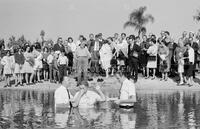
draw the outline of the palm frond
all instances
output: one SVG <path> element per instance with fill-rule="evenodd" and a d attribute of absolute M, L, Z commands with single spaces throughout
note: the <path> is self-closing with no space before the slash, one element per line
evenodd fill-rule
<path fill-rule="evenodd" d="M 147 22 L 152 22 L 153 23 L 155 19 L 154 18 L 151 14 L 146 14 L 144 17 L 145 20 L 146 18 Z"/>
<path fill-rule="evenodd" d="M 141 25 L 138 24 L 130 21 L 127 21 L 124 25 L 124 29 L 127 27 L 132 27 L 137 31 L 141 29 Z"/>
<path fill-rule="evenodd" d="M 142 19 L 142 17 L 147 8 L 146 9 L 146 5 L 145 7 L 141 7 L 138 9 L 136 9 L 130 14 L 129 19 L 131 21 L 140 22 Z"/>
<path fill-rule="evenodd" d="M 133 27 L 137 26 L 136 23 L 129 21 L 127 21 L 126 23 L 125 21 L 124 28 L 129 27 Z"/>

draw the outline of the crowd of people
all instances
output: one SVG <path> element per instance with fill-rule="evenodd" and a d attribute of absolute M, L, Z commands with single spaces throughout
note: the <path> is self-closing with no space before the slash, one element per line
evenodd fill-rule
<path fill-rule="evenodd" d="M 37 83 L 41 83 L 45 81 L 49 81 L 53 83 L 62 83 L 64 76 L 69 76 L 73 74 L 77 77 L 77 85 L 80 85 L 83 80 L 88 80 L 88 72 L 93 76 L 107 76 L 105 77 L 113 76 L 116 72 L 121 71 L 126 74 L 127 77 L 135 82 L 138 80 L 138 72 L 141 72 L 143 76 L 147 79 L 151 78 L 152 80 L 159 76 L 160 81 L 167 81 L 169 76 L 169 75 L 174 76 L 178 75 L 179 77 L 178 85 L 182 85 L 186 84 L 192 87 L 193 83 L 193 78 L 195 78 L 195 74 L 200 68 L 200 29 L 197 33 L 184 31 L 176 43 L 171 37 L 169 31 L 162 31 L 159 37 L 151 33 L 148 35 L 143 34 L 139 36 L 131 35 L 127 36 L 124 32 L 120 36 L 117 32 L 112 36 L 105 39 L 104 38 L 102 33 L 96 34 L 90 34 L 88 39 L 81 34 L 76 42 L 71 36 L 65 40 L 60 36 L 55 44 L 49 44 L 45 41 L 41 43 L 38 42 L 31 44 L 16 45 L 6 49 L 5 44 L 1 45 L 0 54 L 0 80 L 6 80 L 6 87 L 11 87 L 11 77 L 15 77 L 15 86 L 31 85 Z"/>

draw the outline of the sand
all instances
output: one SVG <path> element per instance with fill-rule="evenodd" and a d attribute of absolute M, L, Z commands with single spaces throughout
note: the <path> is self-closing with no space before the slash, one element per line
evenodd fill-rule
<path fill-rule="evenodd" d="M 142 78 L 144 77 L 139 77 L 138 82 L 134 85 L 136 85 L 136 90 L 139 91 L 146 91 L 153 90 L 151 91 L 168 90 L 178 91 L 181 90 L 189 90 L 200 91 L 200 74 L 198 74 L 196 79 L 194 79 L 194 85 L 191 87 L 187 86 L 189 85 L 177 86 L 177 84 L 175 80 L 174 82 L 175 78 L 169 78 L 168 81 L 160 81 L 159 78 L 153 79 L 155 80 L 148 79 Z M 22 86 L 14 87 L 14 84 L 12 87 L 4 88 L 5 82 L 0 82 L 0 90 L 8 89 L 19 90 L 28 90 L 47 91 L 53 91 L 59 87 L 60 85 L 61 84 L 57 84 L 48 82 L 38 83 L 34 85 L 26 85 Z M 100 77 L 104 79 L 104 80 L 101 85 L 102 90 L 105 91 L 115 92 L 119 91 L 120 87 L 120 84 L 115 77 L 108 77 L 110 78 Z M 78 90 L 78 88 L 76 86 L 76 82 L 74 78 L 70 77 L 69 76 L 68 82 L 69 80 L 69 84 L 65 87 L 67 87 L 72 90 Z M 90 87 L 92 87 L 97 84 L 96 83 L 97 78 L 93 78 L 93 81 L 89 81 Z"/>

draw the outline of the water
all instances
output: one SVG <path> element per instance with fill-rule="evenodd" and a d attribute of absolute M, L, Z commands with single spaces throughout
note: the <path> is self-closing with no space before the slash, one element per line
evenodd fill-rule
<path fill-rule="evenodd" d="M 71 109 L 64 108 L 54 109 L 54 92 L 33 91 L 13 90 L 0 90 L 0 128 L 5 129 L 36 129 L 40 128 L 44 129 L 65 128 L 71 128 L 78 129 L 76 128 L 91 129 L 93 128 L 98 129 L 132 129 L 136 128 L 141 129 L 185 129 L 193 129 L 200 128 L 200 92 L 173 92 L 167 91 L 155 92 L 147 91 L 149 92 L 138 91 L 137 96 L 138 101 L 135 106 L 134 110 L 127 111 L 127 110 L 120 109 L 115 105 L 112 102 L 101 104 L 101 107 L 93 109 Z"/>

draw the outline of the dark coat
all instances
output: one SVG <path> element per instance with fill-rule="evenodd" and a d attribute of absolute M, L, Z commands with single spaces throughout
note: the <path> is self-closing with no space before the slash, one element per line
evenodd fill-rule
<path fill-rule="evenodd" d="M 141 47 L 135 43 L 134 44 L 132 49 L 130 44 L 128 47 L 128 56 L 129 58 L 133 58 L 140 59 L 141 49 Z M 135 54 L 133 53 L 137 53 L 138 56 L 137 57 L 133 55 Z"/>

